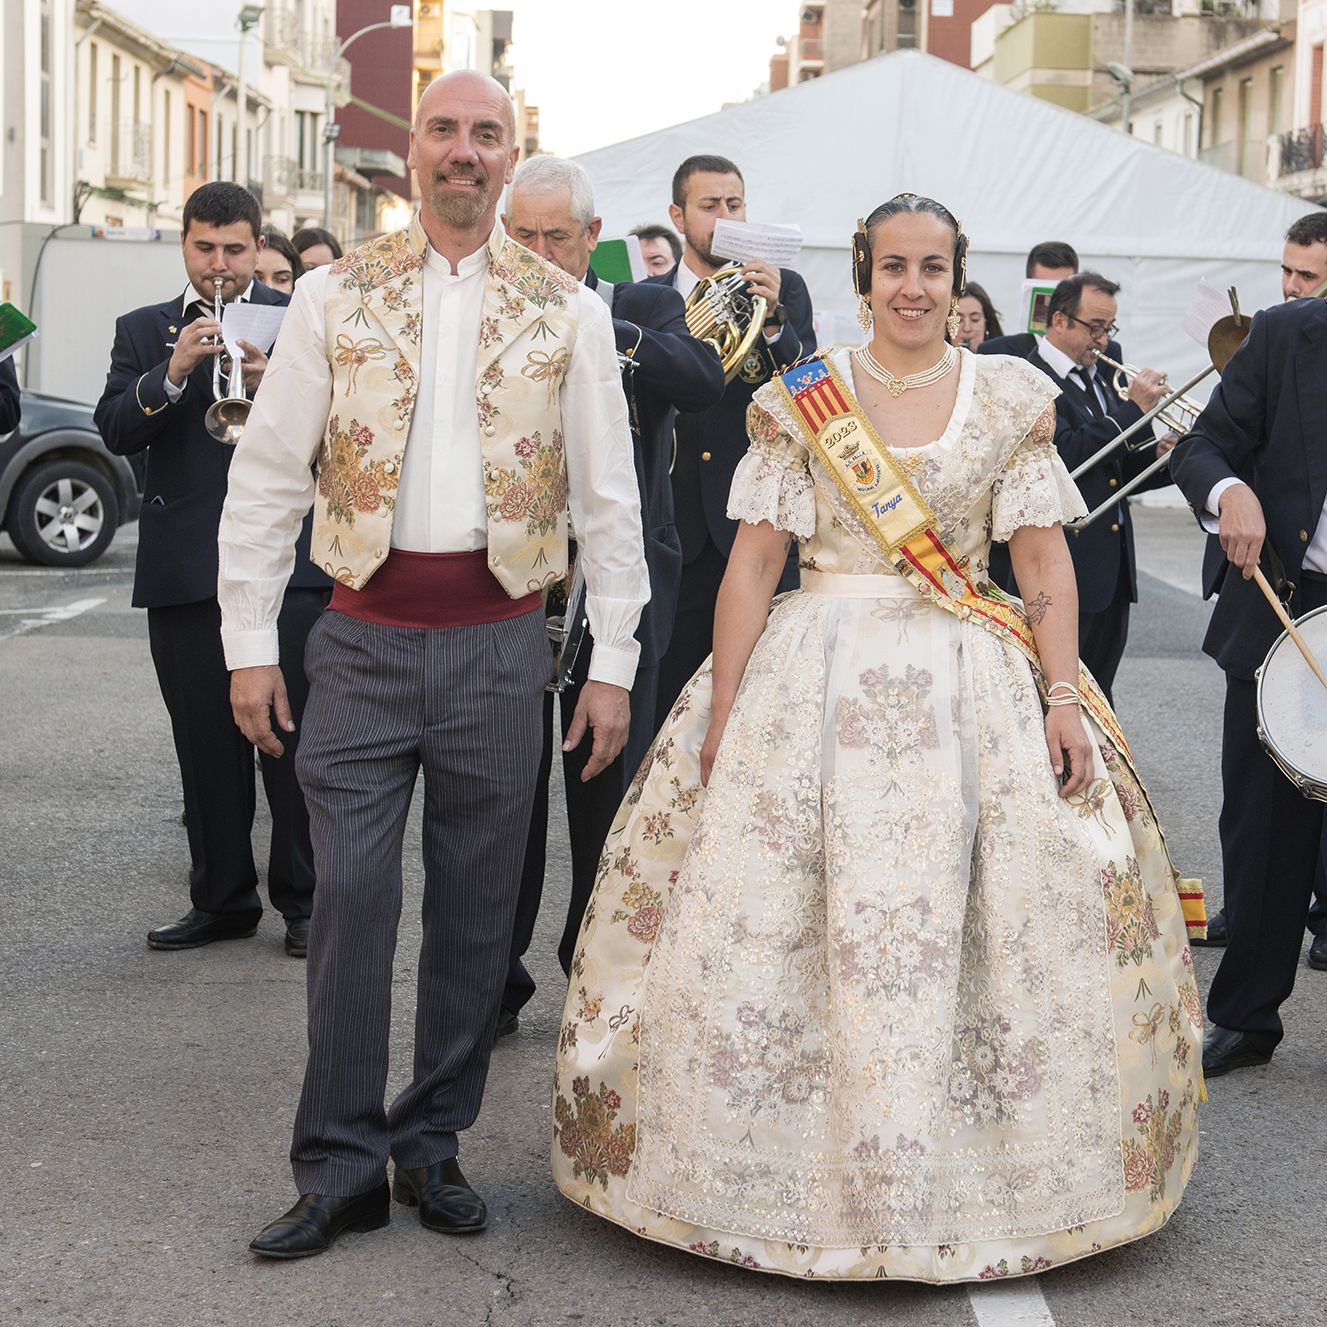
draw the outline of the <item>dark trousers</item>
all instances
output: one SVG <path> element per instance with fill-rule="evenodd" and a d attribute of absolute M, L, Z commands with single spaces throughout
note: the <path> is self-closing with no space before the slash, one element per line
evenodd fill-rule
<path fill-rule="evenodd" d="M 674 624 L 669 647 L 660 661 L 654 732 L 661 728 L 683 688 L 712 652 L 714 617 L 718 594 L 727 566 L 727 556 L 708 538 L 697 556 L 683 565 Z M 776 591 L 780 593 L 799 588 L 797 546 L 795 540 Z"/>
<path fill-rule="evenodd" d="M 291 1156 L 298 1191 L 341 1196 L 365 1192 L 382 1180 L 389 1155 L 403 1168 L 423 1167 L 457 1155 L 457 1133 L 472 1124 L 480 1107 L 509 959 L 524 843 L 512 827 L 528 825 L 539 753 L 541 704 L 551 665 L 543 614 L 537 610 L 504 622 L 428 629 L 379 626 L 335 612 L 326 613 L 306 652 L 311 690 L 298 766 L 308 800 L 319 885 L 307 959 L 309 1058 L 294 1128 Z M 385 1110 L 394 957 L 402 899 L 402 843 L 410 805 L 420 769 L 424 775 L 422 943 L 418 968 L 412 1081 Z"/>
<path fill-rule="evenodd" d="M 1224 882 L 1224 905 L 1230 938 L 1209 991 L 1208 1012 L 1212 1024 L 1248 1033 L 1260 1047 L 1270 1052 L 1284 1035 L 1278 1009 L 1293 988 L 1323 836 L 1323 805 L 1302 796 L 1268 756 L 1257 737 L 1256 682 L 1228 675 L 1222 747 L 1223 804 L 1220 819 Z M 1327 585 L 1307 581 L 1301 588 L 1300 613 L 1327 603 Z"/>
<path fill-rule="evenodd" d="M 221 643 L 219 606 L 215 598 L 195 603 L 148 609 L 149 643 L 162 695 L 169 713 L 182 783 L 190 858 L 190 896 L 193 907 L 208 912 L 260 916 L 262 911 L 251 841 L 255 804 L 254 749 L 234 723 L 229 697 L 230 684 Z M 267 880 L 271 904 L 290 920 L 311 915 L 315 876 L 306 805 L 294 768 L 308 691 L 304 667 L 304 643 L 330 597 L 330 591 L 310 588 L 287 591 L 278 622 L 281 665 L 297 732 L 280 735 L 286 749 L 280 759 L 258 753 L 272 824 Z"/>
<path fill-rule="evenodd" d="M 1113 684 L 1126 647 L 1130 612 L 1130 590 L 1122 550 L 1120 567 L 1114 598 L 1100 612 L 1079 611 L 1079 652 L 1081 658 L 1113 706 Z"/>
<path fill-rule="evenodd" d="M 569 906 L 557 951 L 563 974 L 569 974 L 580 927 L 595 882 L 600 855 L 619 806 L 653 739 L 658 667 L 638 668 L 631 694 L 631 726 L 625 750 L 597 776 L 585 782 L 580 778 L 592 751 L 592 735 L 588 732 L 578 747 L 562 754 L 572 871 Z M 544 710 L 544 740 L 528 834 L 507 981 L 502 1003 L 505 1008 L 519 1012 L 533 995 L 537 986 L 522 961 L 530 946 L 541 903 L 545 875 L 549 811 L 549 789 L 556 727 L 565 739 L 580 695 L 590 650 L 581 650 L 581 674 L 560 696 L 560 725 L 554 722 L 554 694 L 546 693 Z"/>

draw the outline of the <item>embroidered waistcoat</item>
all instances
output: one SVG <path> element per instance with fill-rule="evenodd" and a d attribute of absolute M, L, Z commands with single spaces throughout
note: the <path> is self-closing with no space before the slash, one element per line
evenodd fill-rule
<path fill-rule="evenodd" d="M 424 254 L 427 239 L 417 213 L 407 229 L 373 240 L 336 261 L 330 268 L 325 309 L 326 349 L 333 372 L 332 396 L 324 441 L 319 454 L 311 556 L 331 577 L 359 590 L 387 556 L 399 482 L 416 399 L 422 339 Z M 474 402 L 480 431 L 490 570 L 513 599 L 543 588 L 565 575 L 567 565 L 568 491 L 559 394 L 576 343 L 578 282 L 495 230 L 490 238 L 479 338 Z"/>

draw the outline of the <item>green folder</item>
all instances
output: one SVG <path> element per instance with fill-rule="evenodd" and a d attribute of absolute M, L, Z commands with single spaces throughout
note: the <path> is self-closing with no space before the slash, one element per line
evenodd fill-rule
<path fill-rule="evenodd" d="M 37 330 L 36 325 L 13 305 L 6 302 L 0 304 L 0 361 L 8 358 L 35 336 Z"/>
<path fill-rule="evenodd" d="M 590 257 L 590 262 L 599 279 L 613 284 L 626 283 L 643 280 L 648 274 L 641 252 L 639 238 L 635 236 L 629 236 L 623 239 L 600 240 Z"/>

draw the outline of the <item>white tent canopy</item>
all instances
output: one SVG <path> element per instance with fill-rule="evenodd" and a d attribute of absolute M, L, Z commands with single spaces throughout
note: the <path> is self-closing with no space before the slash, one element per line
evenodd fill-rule
<path fill-rule="evenodd" d="M 1131 361 L 1159 368 L 1179 382 L 1207 364 L 1205 351 L 1182 330 L 1181 319 L 1201 277 L 1221 291 L 1234 284 L 1247 313 L 1280 301 L 1279 266 L 1285 230 L 1297 217 L 1316 209 L 1298 199 L 1197 163 L 919 52 L 902 50 L 702 118 L 581 155 L 576 159 L 590 172 L 607 236 L 621 235 L 637 224 L 666 220 L 672 172 L 691 153 L 717 153 L 735 160 L 744 174 L 750 220 L 800 224 L 806 243 L 798 265 L 812 292 L 821 340 L 847 339 L 855 306 L 849 278 L 849 243 L 855 220 L 903 189 L 940 199 L 961 218 L 972 241 L 968 272 L 1009 316 L 1017 309 L 1026 252 L 1035 242 L 1054 239 L 1074 244 L 1085 267 L 1120 282 L 1120 339 Z"/>

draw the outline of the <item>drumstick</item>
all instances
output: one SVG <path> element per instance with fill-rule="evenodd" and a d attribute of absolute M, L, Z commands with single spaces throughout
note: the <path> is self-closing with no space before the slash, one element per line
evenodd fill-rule
<path fill-rule="evenodd" d="M 1307 644 L 1259 567 L 1255 566 L 1252 577 L 1273 608 L 1286 631 L 1297 647 L 1311 670 L 1326 689 L 1327 679 Z"/>

